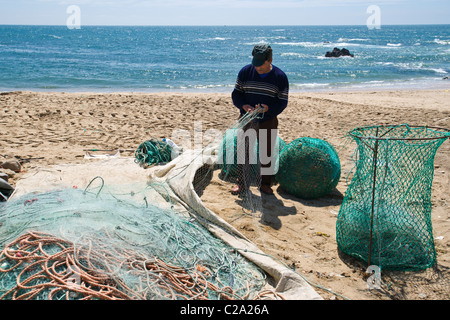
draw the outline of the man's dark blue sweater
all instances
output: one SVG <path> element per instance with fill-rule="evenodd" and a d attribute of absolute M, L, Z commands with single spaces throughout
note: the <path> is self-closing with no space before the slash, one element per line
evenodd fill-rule
<path fill-rule="evenodd" d="M 246 113 L 241 106 L 248 104 L 254 107 L 258 104 L 265 104 L 269 107 L 268 111 L 264 113 L 262 119 L 257 120 L 261 123 L 274 118 L 286 108 L 288 103 L 289 85 L 288 79 L 285 73 L 276 66 L 272 65 L 272 70 L 268 73 L 262 76 L 258 73 L 252 64 L 250 64 L 240 69 L 232 95 L 233 104 L 240 109 L 241 115 Z"/>

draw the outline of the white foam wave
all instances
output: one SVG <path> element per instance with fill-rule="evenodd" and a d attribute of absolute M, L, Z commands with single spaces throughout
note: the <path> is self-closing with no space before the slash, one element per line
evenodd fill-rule
<path fill-rule="evenodd" d="M 376 64 L 382 65 L 385 66 L 392 66 L 400 69 L 409 70 L 428 71 L 432 71 L 436 73 L 443 74 L 448 74 L 448 73 L 445 69 L 441 68 L 426 67 L 421 63 L 403 63 L 383 62 L 377 62 Z"/>
<path fill-rule="evenodd" d="M 275 44 L 277 45 L 286 46 L 293 46 L 310 47 L 323 47 L 325 44 L 322 42 L 279 42 Z"/>
<path fill-rule="evenodd" d="M 371 80 L 373 81 L 368 81 L 360 82 L 363 84 L 380 84 L 385 83 L 385 81 L 379 80 Z"/>
<path fill-rule="evenodd" d="M 287 56 L 289 57 L 290 56 L 303 58 L 308 56 L 306 55 L 301 53 L 291 52 L 285 52 L 280 54 L 282 55 L 280 56 Z"/>
<path fill-rule="evenodd" d="M 354 44 L 346 42 L 337 42 L 339 43 L 335 43 L 334 45 L 339 47 L 340 45 L 340 47 L 355 46 L 360 46 L 360 44 Z"/>
<path fill-rule="evenodd" d="M 370 41 L 370 39 L 362 38 L 340 38 L 339 37 L 338 42 L 342 42 L 357 41 Z"/>
<path fill-rule="evenodd" d="M 441 68 L 429 68 L 429 70 L 431 70 L 437 73 L 446 74 L 448 74 L 448 72 Z"/>
<path fill-rule="evenodd" d="M 323 42 L 311 42 L 305 41 L 307 42 L 277 42 L 273 44 L 282 46 L 303 47 L 307 48 L 324 47 L 330 47 L 328 48 L 337 47 L 346 47 L 353 48 L 351 47 L 368 48 L 394 48 L 402 46 L 401 42 L 397 44 L 393 43 L 390 43 L 386 45 L 379 45 L 364 43 L 365 44 L 359 43 L 353 43 L 349 41 L 345 42 L 346 41 L 330 42 L 329 41 Z M 344 40 L 343 38 L 338 40 Z"/>
<path fill-rule="evenodd" d="M 219 37 L 215 37 L 213 38 L 207 38 L 201 39 L 197 39 L 197 41 L 223 41 L 231 39 L 232 38 Z"/>
<path fill-rule="evenodd" d="M 434 42 L 438 44 L 445 45 L 450 45 L 450 40 L 441 40 L 436 38 L 435 40 L 434 38 Z"/>
<path fill-rule="evenodd" d="M 303 88 L 307 89 L 322 88 L 327 87 L 331 85 L 330 83 L 296 83 L 292 84 L 293 87 L 299 89 Z"/>

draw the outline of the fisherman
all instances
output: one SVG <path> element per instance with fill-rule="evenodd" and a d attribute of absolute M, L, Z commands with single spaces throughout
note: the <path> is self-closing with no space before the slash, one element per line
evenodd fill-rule
<path fill-rule="evenodd" d="M 277 140 L 278 126 L 278 120 L 277 116 L 288 106 L 289 82 L 285 73 L 279 68 L 272 64 L 273 58 L 273 51 L 270 45 L 266 44 L 258 44 L 254 46 L 252 53 L 252 62 L 241 69 L 238 75 L 232 95 L 233 104 L 240 110 L 240 118 L 249 112 L 259 112 L 263 114 L 243 129 L 245 131 L 251 128 L 255 129 L 260 148 L 260 156 L 262 152 L 271 160 L 267 163 L 261 163 L 261 182 L 260 191 L 266 194 L 274 194 L 271 188 L 272 178 L 276 172 L 268 172 L 263 169 L 272 168 L 273 155 L 275 144 Z M 249 185 L 248 178 L 249 163 L 239 164 L 238 162 L 237 166 L 238 174 L 237 185 L 232 188 L 232 194 L 241 194 L 248 190 Z M 262 150 L 261 146 L 267 146 L 267 150 Z M 246 146 L 246 159 L 248 152 L 248 146 Z"/>

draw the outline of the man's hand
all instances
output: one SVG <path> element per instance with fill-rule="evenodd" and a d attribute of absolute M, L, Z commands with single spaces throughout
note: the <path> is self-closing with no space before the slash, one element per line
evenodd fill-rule
<path fill-rule="evenodd" d="M 264 113 L 268 111 L 269 107 L 267 105 L 263 104 L 259 104 L 255 107 L 260 109 L 259 110 L 260 113 Z"/>
<path fill-rule="evenodd" d="M 267 105 L 263 104 L 258 104 L 254 107 L 250 105 L 243 105 L 242 107 L 245 112 L 250 112 L 250 113 L 256 110 L 258 110 L 259 113 L 263 113 L 268 111 L 269 107 Z"/>
<path fill-rule="evenodd" d="M 246 104 L 248 105 L 243 105 L 242 108 L 245 112 L 250 112 L 254 111 L 255 108 L 250 105 Z"/>

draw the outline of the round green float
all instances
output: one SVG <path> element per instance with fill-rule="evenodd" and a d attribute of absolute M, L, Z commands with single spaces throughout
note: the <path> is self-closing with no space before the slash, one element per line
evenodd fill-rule
<path fill-rule="evenodd" d="M 341 168 L 338 154 L 332 145 L 326 141 L 319 139 L 307 137 L 303 137 L 295 140 L 288 144 L 282 151 L 279 158 L 279 167 L 276 178 L 282 189 L 291 194 L 300 198 L 307 199 L 315 199 L 327 195 L 337 186 L 341 173 Z"/>

